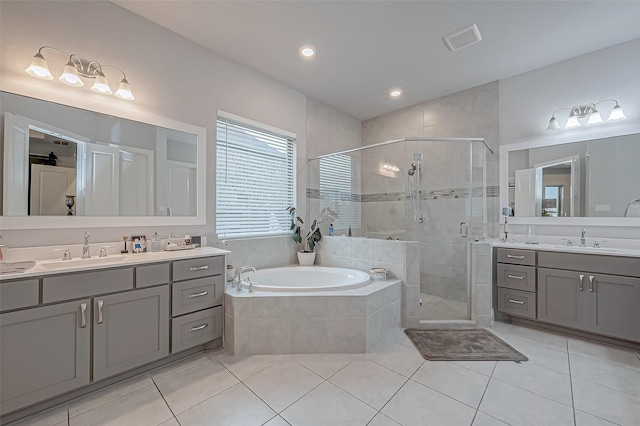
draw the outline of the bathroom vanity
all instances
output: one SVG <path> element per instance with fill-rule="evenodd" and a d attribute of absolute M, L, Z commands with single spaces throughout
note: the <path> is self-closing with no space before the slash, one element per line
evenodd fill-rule
<path fill-rule="evenodd" d="M 541 325 L 548 325 L 562 331 L 574 331 L 636 343 L 640 341 L 640 253 L 629 250 L 608 251 L 604 249 L 579 248 L 535 247 L 515 243 L 494 246 L 494 306 L 496 318 Z"/>
<path fill-rule="evenodd" d="M 174 359 L 199 350 L 208 342 L 208 348 L 221 347 L 223 330 L 224 255 L 226 251 L 207 247 L 180 252 L 149 253 L 123 256 L 116 262 L 90 263 L 94 259 L 70 261 L 71 267 L 65 267 L 64 263 L 36 262 L 36 266 L 23 274 L 0 275 L 0 333 L 1 416 L 65 394 L 70 398 L 79 394 L 70 392 L 84 388 L 87 392 L 101 386 L 95 385 L 127 372 L 136 373 Z"/>

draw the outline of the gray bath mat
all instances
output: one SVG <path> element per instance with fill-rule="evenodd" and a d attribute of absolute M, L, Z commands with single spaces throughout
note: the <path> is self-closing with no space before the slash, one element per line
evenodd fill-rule
<path fill-rule="evenodd" d="M 440 360 L 455 361 L 525 361 L 529 359 L 489 331 L 484 329 L 404 329 L 405 333 L 425 359 L 432 361 Z"/>

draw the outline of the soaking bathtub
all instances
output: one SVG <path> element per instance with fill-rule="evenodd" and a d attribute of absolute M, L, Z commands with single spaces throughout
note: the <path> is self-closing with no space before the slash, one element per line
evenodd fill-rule
<path fill-rule="evenodd" d="M 294 266 L 276 268 L 260 269 L 254 274 L 248 274 L 248 279 L 253 285 L 254 291 L 279 292 L 306 292 L 329 291 L 353 289 L 365 286 L 371 282 L 371 277 L 365 272 L 352 269 L 331 267 L 313 266 Z"/>
<path fill-rule="evenodd" d="M 237 287 L 227 287 L 224 297 L 225 321 L 225 346 L 229 353 L 239 355 L 321 353 L 364 353 L 400 329 L 401 280 L 390 278 L 386 280 L 372 280 L 368 273 L 353 269 L 318 266 L 292 266 L 264 269 L 243 274 L 243 279 L 248 279 L 252 285 L 252 292 L 244 285 L 239 291 Z"/>

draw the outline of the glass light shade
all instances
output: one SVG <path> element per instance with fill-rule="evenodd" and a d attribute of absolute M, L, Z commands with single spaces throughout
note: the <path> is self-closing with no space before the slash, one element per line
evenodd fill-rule
<path fill-rule="evenodd" d="M 549 131 L 559 130 L 560 128 L 556 118 L 554 117 L 552 117 L 549 122 L 548 126 L 546 130 Z"/>
<path fill-rule="evenodd" d="M 33 58 L 31 63 L 29 67 L 25 70 L 28 74 L 33 76 L 39 78 L 47 80 L 52 80 L 53 78 L 48 68 L 48 64 L 45 58 L 38 52 Z"/>
<path fill-rule="evenodd" d="M 91 89 L 92 91 L 103 94 L 111 94 L 113 93 L 110 88 L 108 84 L 108 82 L 105 76 L 100 72 L 99 71 L 96 75 L 96 79 Z"/>
<path fill-rule="evenodd" d="M 576 116 L 570 116 L 565 126 L 565 129 L 569 129 L 578 127 L 581 125 Z"/>
<path fill-rule="evenodd" d="M 133 100 L 135 99 L 131 92 L 129 84 L 125 77 L 120 82 L 118 89 L 115 93 L 115 96 L 122 99 L 127 100 Z"/>
<path fill-rule="evenodd" d="M 65 84 L 76 87 L 82 87 L 84 84 L 80 78 L 78 74 L 76 66 L 70 61 L 65 65 L 63 74 L 59 78 L 60 81 Z"/>
<path fill-rule="evenodd" d="M 616 104 L 616 105 L 613 109 L 608 119 L 608 121 L 614 121 L 626 119 L 626 117 L 623 112 L 622 108 L 620 105 Z"/>
<path fill-rule="evenodd" d="M 586 124 L 588 126 L 593 125 L 600 124 L 604 122 L 600 114 L 597 110 L 594 110 L 589 116 L 588 120 Z"/>

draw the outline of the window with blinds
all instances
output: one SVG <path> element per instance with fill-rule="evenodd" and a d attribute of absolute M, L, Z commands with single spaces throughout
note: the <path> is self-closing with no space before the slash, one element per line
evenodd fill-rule
<path fill-rule="evenodd" d="M 290 216 L 286 208 L 295 205 L 295 172 L 296 150 L 293 138 L 277 134 L 267 130 L 219 116 L 217 124 L 216 216 L 216 232 L 219 237 L 232 238 L 286 234 L 290 232 Z"/>
<path fill-rule="evenodd" d="M 360 228 L 360 169 L 358 160 L 342 153 L 332 156 L 320 158 L 319 163 L 319 179 L 320 209 L 328 207 L 337 213 L 338 217 L 333 223 L 335 230 L 347 230 L 350 226 L 354 229 Z"/>

